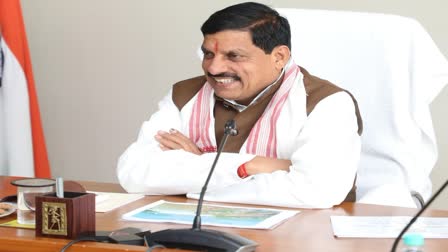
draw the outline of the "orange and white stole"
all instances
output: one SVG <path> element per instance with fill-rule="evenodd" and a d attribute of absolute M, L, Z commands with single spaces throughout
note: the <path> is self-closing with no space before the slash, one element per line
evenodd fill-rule
<path fill-rule="evenodd" d="M 300 72 L 299 68 L 292 60 L 286 67 L 282 84 L 267 106 L 261 117 L 257 120 L 248 137 L 246 143 L 246 153 L 275 158 L 277 157 L 277 148 L 276 127 L 278 118 L 291 88 L 294 84 Z M 213 90 L 210 84 L 207 81 L 198 93 L 189 122 L 189 136 L 203 152 L 216 152 L 217 148 L 214 138 L 210 138 L 210 126 L 212 119 L 212 115 L 213 107 L 211 107 L 211 102 L 214 101 Z"/>

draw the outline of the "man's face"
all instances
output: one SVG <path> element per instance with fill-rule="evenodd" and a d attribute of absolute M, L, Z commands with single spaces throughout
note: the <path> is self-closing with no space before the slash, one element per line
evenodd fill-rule
<path fill-rule="evenodd" d="M 202 67 L 206 76 L 207 80 L 213 88 L 217 96 L 228 99 L 233 100 L 246 105 L 251 102 L 256 95 L 277 78 L 281 69 L 275 68 L 275 59 L 273 54 L 267 54 L 261 49 L 254 45 L 249 32 L 244 31 L 226 30 L 214 34 L 206 35 L 203 42 L 202 47 L 204 55 Z"/>

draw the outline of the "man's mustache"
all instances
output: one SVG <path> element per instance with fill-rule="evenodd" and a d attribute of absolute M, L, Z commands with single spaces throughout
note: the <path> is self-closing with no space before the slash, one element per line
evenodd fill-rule
<path fill-rule="evenodd" d="M 207 76 L 213 78 L 229 78 L 229 77 L 234 79 L 238 81 L 242 80 L 241 79 L 238 75 L 230 73 L 221 73 L 214 75 L 208 72 L 207 71 Z"/>

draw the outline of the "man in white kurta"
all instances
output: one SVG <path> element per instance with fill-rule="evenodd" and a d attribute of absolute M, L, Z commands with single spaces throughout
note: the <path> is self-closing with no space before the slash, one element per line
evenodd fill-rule
<path fill-rule="evenodd" d="M 185 194 L 189 197 L 197 198 L 212 165 L 220 139 L 224 126 L 222 117 L 238 117 L 244 120 L 254 116 L 250 109 L 259 107 L 263 100 L 268 100 L 249 128 L 237 128 L 241 134 L 228 139 L 240 138 L 242 145 L 236 150 L 225 151 L 221 155 L 209 184 L 204 200 L 304 208 L 327 208 L 341 203 L 353 187 L 360 155 L 360 118 L 356 102 L 350 94 L 307 73 L 304 69 L 298 67 L 291 59 L 289 42 L 268 41 L 274 35 L 262 28 L 260 32 L 268 38 L 262 44 L 253 41 L 256 32 L 245 28 L 266 25 L 276 34 L 280 29 L 276 25 L 284 26 L 290 41 L 289 25 L 277 12 L 261 4 L 248 3 L 231 6 L 212 15 L 202 27 L 204 41 L 202 45 L 204 77 L 193 79 L 199 89 L 180 106 L 178 96 L 186 97 L 177 87 L 190 87 L 190 83 L 177 83 L 159 104 L 159 110 L 143 123 L 137 141 L 131 144 L 119 159 L 117 173 L 121 185 L 129 192 L 156 195 Z M 215 23 L 228 13 L 237 15 L 231 27 Z M 332 92 L 322 95 L 319 89 L 332 86 Z M 238 17 L 252 15 L 249 24 Z M 241 167 L 248 176 L 241 176 Z M 266 19 L 266 11 L 271 17 Z M 236 24 L 242 27 L 232 27 Z"/>

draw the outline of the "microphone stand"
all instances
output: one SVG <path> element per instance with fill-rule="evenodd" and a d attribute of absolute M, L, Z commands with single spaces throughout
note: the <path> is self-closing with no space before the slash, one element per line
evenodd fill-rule
<path fill-rule="evenodd" d="M 426 209 L 438 196 L 445 188 L 448 184 L 448 179 L 429 200 L 419 211 L 410 221 L 403 229 L 398 236 L 394 241 L 391 251 L 391 252 L 395 252 L 399 242 L 400 241 L 402 237 L 410 227 L 417 219 Z"/>
<path fill-rule="evenodd" d="M 209 173 L 203 187 L 202 187 L 199 199 L 195 218 L 194 219 L 192 228 L 196 230 L 200 230 L 201 228 L 201 212 L 203 203 L 203 199 L 205 195 L 207 188 L 208 185 L 215 168 L 220 155 L 224 146 L 225 146 L 228 136 L 230 135 L 234 136 L 237 135 L 236 125 L 234 121 L 235 120 L 230 120 L 226 122 L 225 127 L 223 139 L 222 139 L 220 144 L 217 150 L 217 153 Z"/>
<path fill-rule="evenodd" d="M 225 125 L 224 135 L 218 148 L 216 156 L 204 185 L 202 188 L 199 199 L 195 218 L 191 229 L 171 229 L 163 230 L 153 233 L 149 233 L 145 234 L 145 240 L 151 244 L 161 244 L 168 248 L 199 249 L 208 251 L 249 252 L 255 251 L 255 249 L 258 244 L 253 241 L 237 235 L 215 230 L 205 229 L 201 229 L 201 212 L 203 203 L 203 199 L 209 182 L 217 163 L 219 157 L 226 142 L 229 135 L 237 135 L 236 125 L 234 120 L 228 120 Z"/>

